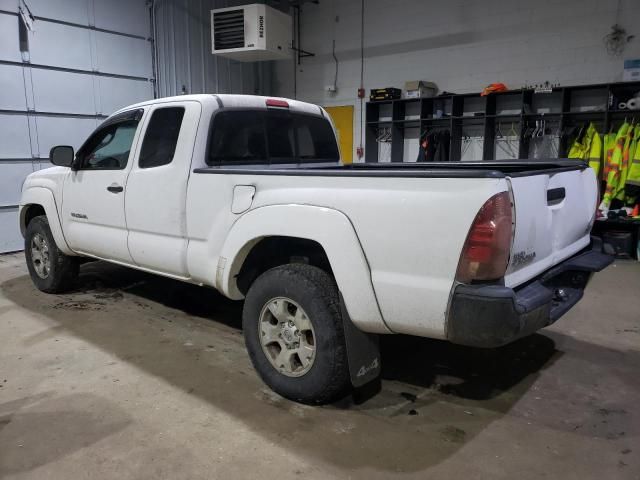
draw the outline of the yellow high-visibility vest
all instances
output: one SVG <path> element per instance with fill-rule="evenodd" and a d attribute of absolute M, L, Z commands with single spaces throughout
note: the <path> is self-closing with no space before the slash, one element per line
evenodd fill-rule
<path fill-rule="evenodd" d="M 632 185 L 640 187 L 640 129 L 637 125 L 635 131 L 638 134 L 633 137 L 636 139 L 636 145 L 634 153 L 630 163 L 628 171 L 625 185 Z"/>
<path fill-rule="evenodd" d="M 613 153 L 615 146 L 616 133 L 611 132 L 604 135 L 604 166 L 601 179 L 606 181 L 609 172 L 611 167 L 611 161 Z"/>
<path fill-rule="evenodd" d="M 594 127 L 594 133 L 592 137 L 591 142 L 590 148 L 588 156 L 588 164 L 594 171 L 596 178 L 600 178 L 601 165 L 602 157 L 602 141 L 599 134 L 595 131 Z"/>
<path fill-rule="evenodd" d="M 593 123 L 591 121 L 582 139 L 576 139 L 570 149 L 568 154 L 568 158 L 573 158 L 585 160 L 594 171 L 597 177 L 599 177 L 602 154 L 602 141 Z"/>
<path fill-rule="evenodd" d="M 625 200 L 625 189 L 624 189 L 627 176 L 630 159 L 629 155 L 635 134 L 633 133 L 636 129 L 632 124 L 628 130 L 625 139 L 620 165 L 618 182 L 615 187 L 614 194 L 614 198 L 621 200 Z"/>
<path fill-rule="evenodd" d="M 608 168 L 605 193 L 603 197 L 603 204 L 608 208 L 615 195 L 620 178 L 620 169 L 622 162 L 623 153 L 628 135 L 630 125 L 625 121 L 616 134 L 615 143 L 611 158 L 606 168 Z"/>
<path fill-rule="evenodd" d="M 584 155 L 586 150 L 584 138 L 582 142 L 577 138 L 573 143 L 570 149 L 568 154 L 568 158 L 577 159 L 584 159 Z M 586 133 L 585 136 L 586 139 Z"/>

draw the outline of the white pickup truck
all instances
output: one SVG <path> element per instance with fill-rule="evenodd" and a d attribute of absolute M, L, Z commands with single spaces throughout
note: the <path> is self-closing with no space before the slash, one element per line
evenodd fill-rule
<path fill-rule="evenodd" d="M 98 259 L 213 288 L 232 299 L 244 299 L 243 328 L 249 355 L 260 376 L 275 391 L 298 402 L 328 403 L 379 377 L 378 334 L 405 334 L 435 338 L 471 346 L 492 347 L 505 344 L 553 323 L 580 299 L 591 274 L 612 262 L 589 238 L 599 196 L 594 172 L 581 161 L 497 162 L 341 165 L 333 125 L 323 108 L 294 100 L 240 95 L 194 95 L 153 100 L 124 108 L 106 119 L 75 154 L 71 146 L 55 146 L 49 154 L 54 167 L 31 174 L 24 183 L 20 207 L 20 222 L 29 272 L 36 287 L 45 292 L 59 293 L 72 287 L 83 256 Z"/>

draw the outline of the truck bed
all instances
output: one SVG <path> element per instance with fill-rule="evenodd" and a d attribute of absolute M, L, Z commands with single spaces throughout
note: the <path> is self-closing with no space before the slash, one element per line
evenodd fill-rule
<path fill-rule="evenodd" d="M 324 239 L 339 235 L 338 227 L 330 226 L 326 219 L 294 218 L 283 212 L 267 216 L 268 209 L 320 207 L 322 212 L 340 212 L 353 230 L 371 273 L 371 283 L 388 329 L 398 333 L 444 338 L 444 319 L 462 248 L 474 218 L 488 199 L 501 192 L 511 191 L 513 195 L 514 238 L 510 263 L 504 279 L 505 287 L 516 288 L 584 248 L 589 242 L 589 229 L 596 202 L 596 179 L 584 162 L 572 160 L 500 161 L 433 163 L 338 164 L 205 166 L 195 169 L 189 180 L 187 219 L 191 238 L 190 249 L 208 248 L 210 236 L 218 235 L 249 219 L 270 229 L 269 235 L 290 235 L 287 229 L 316 223 L 325 225 L 319 234 Z M 191 267 L 198 279 L 204 279 L 217 265 L 197 262 Z M 229 204 L 230 200 L 238 205 L 235 210 L 241 218 L 221 214 L 212 206 Z M 371 326 L 364 317 L 358 325 L 365 329 Z M 249 190 L 249 194 L 241 201 L 240 192 Z"/>

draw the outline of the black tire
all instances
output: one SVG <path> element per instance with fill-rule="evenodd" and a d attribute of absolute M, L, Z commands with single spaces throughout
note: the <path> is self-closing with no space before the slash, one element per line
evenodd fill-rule
<path fill-rule="evenodd" d="M 348 394 L 351 388 L 349 374 L 346 348 L 337 287 L 332 277 L 319 268 L 303 264 L 288 264 L 271 269 L 261 275 L 253 282 L 246 297 L 243 312 L 243 326 L 245 341 L 252 363 L 263 381 L 273 390 L 285 398 L 305 404 L 326 404 L 337 400 Z M 301 376 L 293 377 L 285 375 L 277 370 L 266 356 L 261 344 L 259 323 L 262 310 L 273 299 L 278 297 L 287 297 L 299 304 L 312 324 L 315 348 L 315 358 L 309 370 Z"/>
<path fill-rule="evenodd" d="M 28 269 L 32 280 L 36 287 L 40 290 L 47 293 L 62 293 L 69 290 L 74 286 L 79 270 L 79 263 L 78 258 L 66 255 L 60 251 L 56 244 L 50 229 L 47 217 L 43 215 L 32 218 L 27 226 L 25 236 L 25 255 Z M 49 261 L 49 267 L 44 278 L 37 272 L 32 251 L 32 240 L 38 235 L 44 238 L 47 244 Z"/>

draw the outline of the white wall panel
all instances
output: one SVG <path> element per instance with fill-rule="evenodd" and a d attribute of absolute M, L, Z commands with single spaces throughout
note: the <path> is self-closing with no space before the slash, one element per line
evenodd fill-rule
<path fill-rule="evenodd" d="M 16 205 L 19 203 L 22 184 L 26 176 L 33 172 L 32 161 L 0 161 L 0 168 L 2 168 L 2 181 L 3 187 L 0 191 L 0 207 L 10 205 Z"/>
<path fill-rule="evenodd" d="M 37 116 L 38 141 L 40 152 L 40 156 L 47 157 L 52 146 L 59 145 L 71 145 L 77 150 L 96 127 L 101 120 L 78 118 L 71 118 L 43 116 Z"/>
<path fill-rule="evenodd" d="M 224 93 L 271 94 L 271 79 L 272 65 L 280 62 L 235 62 L 225 58 L 211 54 L 211 38 L 210 9 L 252 2 L 239 0 L 157 0 L 157 44 L 158 56 L 157 74 L 159 96 L 169 96 L 181 94 L 183 85 L 188 93 Z"/>
<path fill-rule="evenodd" d="M 0 114 L 0 158 L 16 158 L 29 159 L 34 155 L 33 168 L 38 169 L 50 167 L 47 157 L 51 146 L 70 143 L 77 149 L 102 120 L 64 116 L 68 114 L 109 114 L 121 107 L 153 97 L 153 84 L 147 81 L 117 78 L 117 75 L 147 78 L 153 77 L 151 43 L 145 39 L 150 36 L 148 0 L 26 0 L 34 14 L 45 19 L 35 21 L 35 31 L 28 34 L 30 48 L 27 56 L 31 63 L 22 67 L 0 66 L 0 110 L 26 110 L 25 103 L 36 113 L 17 115 Z M 210 9 L 236 4 L 242 0 L 156 0 L 158 16 L 159 77 L 157 90 L 162 97 L 179 93 L 184 85 L 189 93 L 259 93 L 270 92 L 271 66 L 268 61 L 257 65 L 247 63 L 239 64 L 210 54 Z M 22 62 L 18 41 L 18 19 L 16 15 L 0 14 L 0 60 Z M 22 240 L 18 232 L 16 213 L 0 209 L 0 252 L 22 247 Z M 14 197 L 30 164 L 26 162 L 18 167 L 0 162 L 0 189 L 9 199 Z M 18 0 L 0 0 L 0 10 L 17 12 Z M 97 31 L 93 27 L 125 34 Z M 61 71 L 59 69 L 82 70 L 74 73 Z M 62 115 L 41 115 L 43 111 Z M 35 67 L 30 65 L 49 66 L 54 69 Z M 62 24 L 57 21 L 81 25 L 77 26 Z M 131 38 L 127 34 L 145 38 Z"/>
<path fill-rule="evenodd" d="M 149 13 L 145 0 L 112 0 L 108 1 L 95 1 L 95 26 L 99 28 L 126 33 L 142 36 L 146 38 L 150 36 Z"/>
<path fill-rule="evenodd" d="M 26 110 L 26 105 L 23 72 L 23 67 L 10 65 L 0 65 L 0 108 L 6 110 Z"/>
<path fill-rule="evenodd" d="M 84 25 L 89 25 L 89 0 L 27 0 L 30 9 L 35 16 L 49 18 Z M 102 0 L 96 0 L 99 2 Z"/>
<path fill-rule="evenodd" d="M 103 119 L 72 117 L 64 114 L 94 115 L 111 112 L 123 106 L 153 97 L 153 85 L 148 82 L 105 76 L 111 74 L 152 78 L 151 50 L 149 41 L 94 30 L 86 27 L 55 23 L 59 21 L 149 37 L 149 11 L 144 0 L 26 0 L 35 16 L 44 18 L 35 22 L 35 31 L 28 33 L 29 49 L 27 56 L 32 64 L 50 66 L 55 69 L 37 67 L 0 65 L 0 110 L 26 111 L 28 107 L 37 113 L 25 114 L 0 114 L 0 159 L 29 159 L 40 156 L 32 161 L 0 161 L 0 206 L 18 203 L 22 180 L 31 170 L 51 167 L 47 157 L 51 146 L 68 143 L 77 149 Z M 0 60 L 22 62 L 18 41 L 18 16 L 0 13 Z M 22 243 L 17 224 L 17 211 L 0 207 L 0 252 L 21 249 Z M 0 10 L 17 11 L 18 0 L 0 0 Z M 57 69 L 73 69 L 87 72 L 66 72 Z M 57 115 L 42 115 L 41 112 L 51 112 Z"/>
<path fill-rule="evenodd" d="M 88 29 L 42 21 L 37 23 L 37 30 L 30 37 L 30 54 L 32 63 L 92 71 L 92 61 L 90 44 L 92 31 Z"/>
<path fill-rule="evenodd" d="M 53 167 L 55 166 L 47 159 L 45 158 L 41 158 L 39 159 L 34 161 L 33 165 L 34 171 L 40 170 Z"/>
<path fill-rule="evenodd" d="M 17 12 L 18 10 L 18 0 L 0 0 L 0 10 L 3 10 L 13 12 Z"/>
<path fill-rule="evenodd" d="M 101 32 L 95 32 L 97 51 L 97 62 L 100 72 L 104 72 L 143 77 L 148 78 L 152 76 L 151 47 L 148 41 L 144 40 Z"/>
<path fill-rule="evenodd" d="M 134 80 L 105 77 L 99 77 L 99 104 L 101 108 L 101 113 L 108 115 L 125 106 L 147 99 L 153 99 L 153 87 L 150 82 L 146 82 Z"/>
<path fill-rule="evenodd" d="M 21 55 L 19 49 L 18 24 L 18 17 L 13 15 L 0 14 L 0 60 L 17 61 L 21 61 Z"/>
<path fill-rule="evenodd" d="M 84 114 L 96 114 L 94 95 L 94 80 L 92 75 L 40 69 L 32 69 L 33 90 L 35 109 L 42 112 L 50 112 Z"/>
<path fill-rule="evenodd" d="M 0 209 L 0 252 L 6 252 L 22 250 L 23 248 L 23 240 L 19 230 L 18 213 L 18 208 L 12 209 Z"/>
<path fill-rule="evenodd" d="M 0 114 L 0 158 L 31 158 L 31 150 L 29 136 L 28 120 L 26 115 L 10 114 Z M 0 169 L 4 167 L 0 163 Z M 0 182 L 0 187 L 3 185 Z"/>
<path fill-rule="evenodd" d="M 640 42 L 637 38 L 628 43 L 624 54 L 618 57 L 607 54 L 603 41 L 616 17 L 635 36 L 640 22 L 639 0 L 604 1 L 586 0 L 541 1 L 515 0 L 507 2 L 499 0 L 472 1 L 466 0 L 405 0 L 398 2 L 383 0 L 366 0 L 364 15 L 364 88 L 389 87 L 403 88 L 406 80 L 426 80 L 435 82 L 440 89 L 458 93 L 479 92 L 489 83 L 503 82 L 511 89 L 546 81 L 568 85 L 621 81 L 624 58 L 640 58 Z M 355 96 L 360 83 L 360 44 L 361 0 L 341 0 L 302 4 L 301 46 L 316 55 L 303 59 L 300 67 L 294 69 L 291 61 L 274 62 L 275 95 L 294 96 L 293 72 L 297 71 L 297 99 L 326 105 L 356 104 L 355 118 L 360 119 L 360 103 Z M 335 66 L 332 50 L 333 39 L 339 64 L 337 93 L 328 93 L 324 87 L 334 82 Z M 354 135 L 354 159 L 361 127 L 356 121 Z"/>

